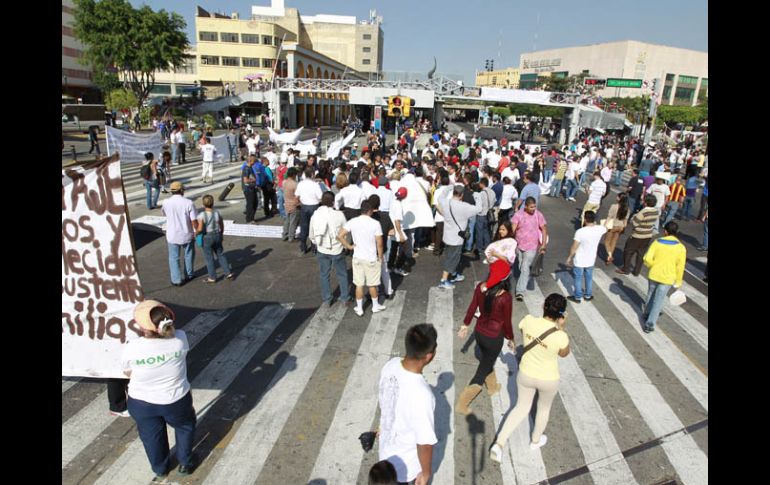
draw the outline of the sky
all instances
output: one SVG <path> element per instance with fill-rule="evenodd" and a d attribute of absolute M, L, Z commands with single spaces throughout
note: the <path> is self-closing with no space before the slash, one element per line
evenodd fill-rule
<path fill-rule="evenodd" d="M 494 59 L 494 68 L 518 67 L 520 54 L 533 51 L 624 40 L 634 40 L 708 52 L 708 0 L 594 0 L 577 5 L 574 0 L 553 0 L 546 2 L 515 0 L 422 0 L 418 1 L 392 0 L 285 0 L 285 7 L 298 9 L 301 15 L 326 14 L 356 16 L 358 21 L 369 18 L 369 9 L 376 9 L 378 15 L 383 17 L 384 46 L 383 71 L 429 71 L 433 66 L 433 56 L 437 58 L 437 72 L 462 76 L 467 86 L 475 84 L 475 70 L 483 70 L 485 59 Z M 146 4 L 155 10 L 163 9 L 178 13 L 186 19 L 189 41 L 196 44 L 194 18 L 197 4 L 210 12 L 230 13 L 238 12 L 242 19 L 250 17 L 252 5 L 269 6 L 270 0 L 249 1 L 245 0 L 129 0 L 136 7 Z"/>

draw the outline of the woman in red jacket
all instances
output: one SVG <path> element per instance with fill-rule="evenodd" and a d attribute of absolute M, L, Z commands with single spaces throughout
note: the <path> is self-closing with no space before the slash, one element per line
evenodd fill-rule
<path fill-rule="evenodd" d="M 471 413 L 470 402 L 482 391 L 482 383 L 486 384 L 488 394 L 493 395 L 500 390 L 494 371 L 494 363 L 502 348 L 504 338 L 508 340 L 509 348 L 514 349 L 514 337 L 511 324 L 512 310 L 512 299 L 509 289 L 508 279 L 510 272 L 510 266 L 505 260 L 498 260 L 491 264 L 489 277 L 486 283 L 483 282 L 476 286 L 472 301 L 467 310 L 463 325 L 457 335 L 462 339 L 466 338 L 470 322 L 478 308 L 480 312 L 474 332 L 476 342 L 482 354 L 476 373 L 459 397 L 456 407 L 457 412 L 466 415 Z"/>

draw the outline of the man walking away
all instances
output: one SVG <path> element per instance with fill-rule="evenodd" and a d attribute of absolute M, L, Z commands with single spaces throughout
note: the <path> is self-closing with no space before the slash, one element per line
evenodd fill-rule
<path fill-rule="evenodd" d="M 655 207 L 657 211 L 658 215 L 654 228 L 654 232 L 657 234 L 659 232 L 660 220 L 663 208 L 667 204 L 671 191 L 666 183 L 665 179 L 656 176 L 655 183 L 647 189 L 647 193 L 653 195 L 656 199 Z"/>
<path fill-rule="evenodd" d="M 589 211 L 598 212 L 603 197 L 607 191 L 607 184 L 602 180 L 600 171 L 596 171 L 593 176 L 594 180 L 590 185 L 588 189 L 588 198 L 583 210 L 581 217 L 581 225 L 585 225 L 585 213 Z"/>
<path fill-rule="evenodd" d="M 686 260 L 686 247 L 677 239 L 678 223 L 671 221 L 664 226 L 664 236 L 653 242 L 644 257 L 644 263 L 649 268 L 648 279 L 648 292 L 643 315 L 645 321 L 644 330 L 647 334 L 653 331 L 665 301 L 666 296 L 671 286 L 678 289 L 682 284 Z"/>
<path fill-rule="evenodd" d="M 377 313 L 387 308 L 379 304 L 378 299 L 377 288 L 380 284 L 381 276 L 381 266 L 383 258 L 383 236 L 380 223 L 371 217 L 374 211 L 370 200 L 365 200 L 361 205 L 361 215 L 346 222 L 338 234 L 338 239 L 345 248 L 353 251 L 353 282 L 356 287 L 356 306 L 354 310 L 359 317 L 364 315 L 363 305 L 364 287 L 368 285 L 372 303 L 372 313 Z M 349 232 L 352 236 L 353 244 L 348 243 L 346 237 Z"/>
<path fill-rule="evenodd" d="M 435 402 L 434 394 L 422 374 L 423 370 L 435 357 L 437 342 L 437 331 L 431 324 L 420 324 L 412 327 L 407 331 L 405 341 L 406 355 L 403 359 L 396 357 L 390 360 L 382 369 L 379 381 L 379 401 L 380 415 L 379 438 L 379 460 L 387 460 L 395 466 L 399 483 L 406 483 L 414 481 L 415 485 L 427 485 L 431 478 L 433 447 L 438 441 L 435 432 L 434 420 Z"/>
<path fill-rule="evenodd" d="M 633 276 L 639 276 L 643 262 L 643 256 L 652 238 L 655 224 L 658 217 L 657 209 L 655 209 L 656 199 L 653 195 L 648 195 L 644 197 L 645 208 L 640 211 L 631 219 L 632 233 L 631 237 L 625 243 L 623 256 L 624 260 L 623 268 L 615 269 L 617 273 L 626 275 L 633 271 Z M 636 256 L 636 261 L 632 271 L 631 266 L 633 257 Z"/>
<path fill-rule="evenodd" d="M 346 304 L 350 302 L 349 285 L 346 262 L 342 245 L 336 237 L 346 222 L 345 215 L 333 208 L 334 196 L 333 192 L 327 191 L 322 196 L 320 206 L 311 217 L 309 237 L 317 247 L 317 256 L 320 272 L 322 298 L 324 305 L 328 306 L 332 305 L 332 291 L 330 283 L 331 268 L 334 268 L 340 288 L 340 301 Z"/>
<path fill-rule="evenodd" d="M 172 196 L 164 202 L 161 210 L 163 215 L 167 218 L 166 235 L 168 247 L 171 282 L 173 286 L 181 286 L 186 282 L 193 279 L 193 269 L 195 252 L 194 243 L 194 233 L 200 230 L 196 210 L 192 201 L 184 197 L 184 188 L 181 182 L 175 181 L 170 186 Z M 183 268 L 185 277 L 180 269 L 180 254 L 183 250 L 184 262 Z"/>
<path fill-rule="evenodd" d="M 97 155 L 100 155 L 100 149 L 98 139 L 98 127 L 93 126 L 88 129 L 89 139 L 91 146 L 88 153 L 91 154 L 95 148 Z"/>
<path fill-rule="evenodd" d="M 177 162 L 181 164 L 186 163 L 186 153 L 187 135 L 186 131 L 181 127 L 177 133 L 176 143 L 177 141 L 177 153 L 176 151 L 177 158 Z"/>
<path fill-rule="evenodd" d="M 575 290 L 573 295 L 567 298 L 574 303 L 580 303 L 583 297 L 587 301 L 593 300 L 592 289 L 592 277 L 599 243 L 607 230 L 604 225 L 595 225 L 596 213 L 588 210 L 584 215 L 584 226 L 576 231 L 566 264 L 573 265 L 573 271 Z M 583 277 L 585 273 L 585 295 L 583 291 Z"/>
<path fill-rule="evenodd" d="M 454 289 L 454 283 L 463 281 L 465 277 L 457 271 L 461 258 L 464 234 L 469 224 L 469 219 L 480 214 L 483 208 L 478 200 L 475 206 L 462 201 L 464 187 L 456 184 L 453 188 L 452 197 L 439 201 L 438 208 L 445 220 L 442 239 L 445 245 L 444 257 L 442 262 L 443 270 L 439 288 L 448 289 Z"/>
<path fill-rule="evenodd" d="M 629 208 L 629 213 L 632 217 L 636 213 L 638 208 L 643 206 L 641 198 L 644 193 L 644 180 L 640 175 L 640 171 L 637 169 L 633 169 L 633 174 L 629 180 L 627 188 Z"/>
<path fill-rule="evenodd" d="M 307 244 L 307 240 L 309 233 L 309 226 L 311 217 L 320 204 L 321 198 L 323 193 L 320 186 L 314 179 L 314 169 L 310 167 L 306 167 L 304 173 L 304 178 L 298 184 L 295 193 L 300 202 L 300 256 L 308 252 Z"/>
<path fill-rule="evenodd" d="M 523 301 L 523 295 L 528 286 L 531 265 L 538 252 L 545 253 L 548 241 L 546 220 L 543 214 L 538 210 L 534 198 L 530 197 L 525 200 L 524 210 L 516 212 L 511 221 L 512 229 L 517 242 L 516 259 L 519 263 L 520 274 L 515 291 L 517 301 Z"/>
<path fill-rule="evenodd" d="M 208 138 L 204 136 L 202 139 L 200 146 L 200 150 L 203 158 L 202 167 L 202 173 L 201 177 L 203 182 L 213 183 L 213 166 L 214 158 L 217 153 L 215 146 L 209 142 Z"/>
<path fill-rule="evenodd" d="M 668 222 L 672 221 L 677 214 L 679 208 L 685 197 L 685 189 L 682 183 L 682 176 L 677 176 L 674 183 L 670 188 L 671 195 L 666 206 L 666 214 L 663 223 L 664 227 Z"/>
<path fill-rule="evenodd" d="M 299 210 L 299 200 L 296 196 L 297 183 L 296 181 L 297 169 L 293 167 L 286 170 L 286 176 L 283 182 L 284 200 L 284 208 L 286 215 L 284 220 L 282 237 L 283 241 L 291 242 L 297 240 L 296 235 L 296 230 L 299 220 L 300 213 Z"/>
<path fill-rule="evenodd" d="M 253 170 L 253 167 L 256 162 L 256 157 L 250 156 L 245 164 L 242 168 L 242 179 L 243 189 L 246 205 L 246 223 L 255 223 L 254 218 L 256 211 L 257 204 L 256 183 L 256 177 Z"/>

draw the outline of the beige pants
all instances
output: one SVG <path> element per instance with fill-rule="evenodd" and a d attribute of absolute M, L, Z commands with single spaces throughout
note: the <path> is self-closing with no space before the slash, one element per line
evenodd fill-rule
<path fill-rule="evenodd" d="M 202 173 L 201 178 L 206 179 L 206 178 L 214 180 L 213 179 L 213 162 L 203 162 L 202 165 Z"/>
<path fill-rule="evenodd" d="M 497 443 L 504 445 L 512 433 L 525 417 L 529 414 L 536 390 L 538 394 L 538 399 L 535 424 L 531 440 L 532 443 L 538 443 L 548 422 L 552 402 L 558 390 L 559 380 L 548 381 L 532 378 L 519 371 L 516 379 L 518 396 L 516 404 L 507 417 L 498 435 Z"/>
<path fill-rule="evenodd" d="M 600 204 L 590 203 L 591 202 L 586 202 L 586 203 L 581 214 L 581 224 L 584 224 L 584 214 L 588 211 L 593 211 L 596 213 L 600 207 Z"/>

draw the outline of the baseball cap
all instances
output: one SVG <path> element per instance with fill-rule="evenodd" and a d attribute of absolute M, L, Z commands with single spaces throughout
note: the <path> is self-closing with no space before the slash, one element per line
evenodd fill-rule
<path fill-rule="evenodd" d="M 406 187 L 401 187 L 396 191 L 395 195 L 397 200 L 402 200 L 407 196 L 408 192 Z"/>
<path fill-rule="evenodd" d="M 182 183 L 178 181 L 175 181 L 170 184 L 170 191 L 172 192 L 176 192 L 180 191 L 184 188 Z"/>

